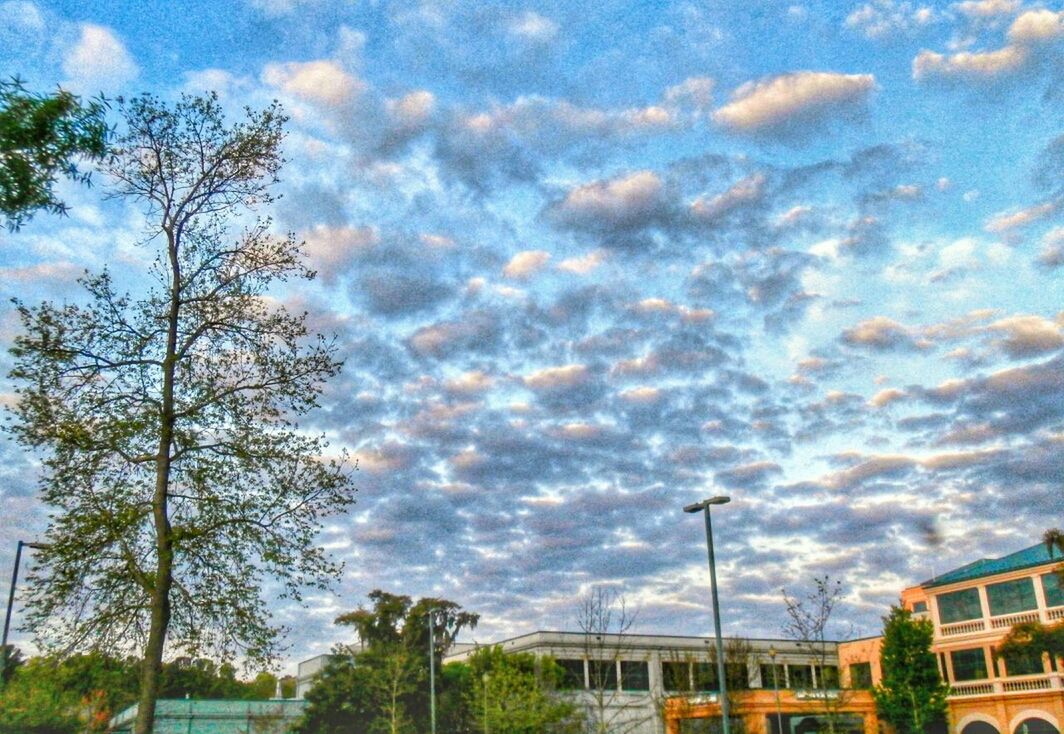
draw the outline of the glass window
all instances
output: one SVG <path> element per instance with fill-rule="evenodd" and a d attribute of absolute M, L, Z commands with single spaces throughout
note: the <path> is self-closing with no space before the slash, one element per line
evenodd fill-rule
<path fill-rule="evenodd" d="M 991 616 L 995 616 L 1037 609 L 1037 604 L 1032 579 L 1029 577 L 1001 583 L 988 585 L 986 589 Z"/>
<path fill-rule="evenodd" d="M 776 688 L 781 689 L 786 688 L 786 683 L 785 666 L 782 664 L 761 664 L 760 669 L 761 679 L 763 688 L 772 689 Z"/>
<path fill-rule="evenodd" d="M 984 651 L 981 647 L 971 649 L 952 651 L 950 655 L 952 661 L 954 681 L 966 681 L 988 679 L 988 674 L 985 661 Z"/>
<path fill-rule="evenodd" d="M 584 661 L 581 659 L 557 659 L 556 662 L 562 670 L 561 680 L 559 684 L 561 688 L 566 690 L 581 689 L 585 688 L 584 669 Z"/>
<path fill-rule="evenodd" d="M 788 665 L 790 688 L 796 690 L 809 689 L 813 689 L 812 671 L 810 666 L 804 665 Z"/>
<path fill-rule="evenodd" d="M 977 588 L 970 588 L 937 596 L 936 601 L 939 613 L 940 623 L 944 624 L 982 618 L 982 610 L 979 595 Z"/>
<path fill-rule="evenodd" d="M 1035 675 L 1044 673 L 1042 658 L 1041 652 L 1030 651 L 1029 652 L 1006 655 L 1004 658 L 1006 670 L 1008 676 Z"/>
<path fill-rule="evenodd" d="M 649 682 L 649 667 L 647 662 L 643 661 L 635 661 L 623 660 L 620 662 L 621 672 L 621 681 L 622 689 L 628 691 L 648 691 L 650 687 Z"/>
<path fill-rule="evenodd" d="M 618 686 L 617 673 L 617 666 L 615 660 L 588 660 L 589 687 L 593 690 L 616 690 Z"/>
<path fill-rule="evenodd" d="M 700 662 L 694 664 L 693 668 L 694 686 L 694 690 L 701 691 L 715 691 L 719 690 L 716 664 L 708 662 Z"/>
<path fill-rule="evenodd" d="M 725 673 L 727 677 L 727 682 L 729 690 L 744 690 L 749 688 L 749 673 L 747 664 L 743 663 L 725 663 Z"/>
<path fill-rule="evenodd" d="M 690 672 L 690 664 L 686 662 L 662 662 L 662 672 L 663 686 L 666 691 L 677 692 L 685 692 L 691 690 Z"/>
<path fill-rule="evenodd" d="M 1041 575 L 1041 581 L 1043 588 L 1047 607 L 1064 606 L 1064 581 L 1058 573 L 1053 572 Z"/>
<path fill-rule="evenodd" d="M 854 689 L 868 689 L 872 688 L 872 679 L 871 666 L 870 662 L 863 662 L 861 663 L 854 663 L 849 666 L 850 682 L 850 687 Z"/>
<path fill-rule="evenodd" d="M 839 671 L 837 666 L 831 665 L 827 665 L 816 668 L 818 686 L 822 689 L 839 689 Z"/>
<path fill-rule="evenodd" d="M 914 614 L 925 613 L 928 611 L 927 601 L 918 601 L 913 604 L 912 611 Z"/>

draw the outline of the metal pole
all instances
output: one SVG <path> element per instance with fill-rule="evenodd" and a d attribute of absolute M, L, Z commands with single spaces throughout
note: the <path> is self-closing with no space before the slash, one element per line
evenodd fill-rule
<path fill-rule="evenodd" d="M 0 650 L 0 675 L 6 672 L 8 657 L 8 640 L 9 630 L 12 614 L 21 557 L 24 541 L 18 540 L 16 554 L 9 592 L 1 645 Z"/>
<path fill-rule="evenodd" d="M 710 513 L 710 507 L 707 503 L 704 508 L 705 523 L 711 584 L 712 606 L 714 615 L 716 648 L 720 702 L 722 713 L 722 734 L 730 734 L 729 707 L 725 671 L 723 643 L 721 632 L 720 615 L 715 564 L 715 560 Z"/>
<path fill-rule="evenodd" d="M 428 618 L 429 632 L 430 679 L 430 706 L 431 734 L 436 734 L 436 712 L 435 689 L 435 660 L 434 637 L 434 622 L 435 610 L 429 610 Z"/>
<path fill-rule="evenodd" d="M 484 699 L 483 708 L 484 730 L 484 734 L 489 734 L 488 713 L 488 686 L 490 678 L 489 673 L 483 673 L 482 680 L 484 687 Z"/>
<path fill-rule="evenodd" d="M 783 730 L 778 683 L 776 659 L 776 654 L 774 649 L 770 651 L 770 658 L 772 659 L 773 679 L 777 717 L 777 734 L 783 734 Z"/>

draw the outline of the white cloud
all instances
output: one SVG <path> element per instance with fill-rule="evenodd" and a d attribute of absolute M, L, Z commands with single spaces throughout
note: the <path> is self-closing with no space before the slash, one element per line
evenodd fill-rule
<path fill-rule="evenodd" d="M 533 11 L 527 11 L 514 19 L 509 26 L 510 33 L 528 41 L 539 43 L 546 43 L 552 40 L 557 36 L 559 29 L 558 24 L 552 20 Z"/>
<path fill-rule="evenodd" d="M 1051 214 L 1057 209 L 1057 204 L 1050 202 L 1044 203 L 1021 209 L 998 213 L 989 219 L 985 226 L 986 231 L 994 233 L 1002 233 L 1026 226 Z"/>
<path fill-rule="evenodd" d="M 1015 19 L 1008 32 L 1008 38 L 1012 43 L 1033 45 L 1051 42 L 1064 37 L 1064 11 L 1058 12 L 1042 9 L 1025 12 Z"/>
<path fill-rule="evenodd" d="M 361 80 L 344 70 L 337 62 L 328 60 L 319 60 L 307 62 L 295 62 L 280 64 L 269 64 L 264 68 L 262 79 L 268 85 L 281 90 L 300 100 L 329 107 L 338 107 L 348 103 L 364 90 L 366 85 Z"/>
<path fill-rule="evenodd" d="M 530 277 L 541 270 L 552 257 L 548 252 L 538 250 L 520 252 L 514 255 L 504 268 L 503 273 L 506 277 L 516 279 L 525 279 Z"/>
<path fill-rule="evenodd" d="M 875 0 L 856 9 L 847 16 L 845 25 L 870 39 L 881 39 L 901 33 L 907 33 L 931 23 L 937 18 L 934 10 L 926 6 L 915 6 L 909 2 L 895 2 L 891 0 Z"/>
<path fill-rule="evenodd" d="M 68 79 L 63 85 L 79 93 L 90 94 L 99 92 L 112 93 L 122 91 L 123 87 L 138 76 L 140 70 L 123 43 L 113 31 L 106 27 L 87 23 L 81 25 L 78 41 L 65 52 L 62 62 L 62 68 Z"/>
<path fill-rule="evenodd" d="M 557 265 L 556 269 L 581 275 L 587 274 L 599 267 L 605 259 L 606 255 L 603 250 L 596 250 L 579 257 L 569 258 L 562 261 Z"/>
<path fill-rule="evenodd" d="M 952 7 L 968 17 L 982 19 L 1013 14 L 1020 8 L 1020 0 L 967 0 L 963 2 L 955 3 Z"/>
<path fill-rule="evenodd" d="M 712 116 L 716 122 L 735 131 L 754 133 L 776 130 L 796 121 L 822 117 L 832 113 L 854 108 L 864 102 L 875 87 L 874 77 L 869 74 L 844 74 L 828 72 L 800 71 L 742 85 L 734 93 L 730 103 L 718 109 Z"/>
<path fill-rule="evenodd" d="M 985 52 L 962 52 L 946 55 L 927 50 L 921 51 L 915 58 L 912 65 L 912 75 L 915 80 L 922 81 L 933 77 L 948 78 L 966 78 L 974 80 L 986 80 L 1012 73 L 1022 68 L 1028 60 L 1028 53 L 1023 47 L 1007 46 L 997 50 Z"/>
<path fill-rule="evenodd" d="M 570 388 L 586 382 L 589 376 L 587 368 L 584 364 L 570 364 L 562 366 L 545 368 L 526 375 L 523 379 L 524 384 L 534 390 L 546 390 Z"/>

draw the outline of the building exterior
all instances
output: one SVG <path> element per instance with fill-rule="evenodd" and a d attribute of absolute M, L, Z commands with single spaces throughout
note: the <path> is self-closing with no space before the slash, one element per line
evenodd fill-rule
<path fill-rule="evenodd" d="M 296 700 L 240 701 L 234 700 L 163 700 L 157 700 L 154 734 L 282 734 L 288 732 L 303 714 L 305 702 Z M 111 722 L 112 734 L 130 734 L 135 722 L 138 707 L 134 705 L 117 715 Z"/>
<path fill-rule="evenodd" d="M 630 734 L 677 734 L 702 730 L 708 719 L 720 716 L 713 638 L 658 635 L 622 635 L 539 631 L 496 643 L 505 651 L 552 656 L 566 672 L 566 689 L 594 718 L 609 721 L 609 731 Z M 829 684 L 838 677 L 836 642 L 827 643 L 824 656 L 813 656 L 792 640 L 730 639 L 726 641 L 725 661 L 729 686 L 737 690 L 732 699 L 742 704 L 732 712 L 745 719 L 747 734 L 773 731 L 769 716 L 783 723 L 786 733 L 804 732 L 801 723 L 824 709 L 818 696 L 829 695 L 837 702 L 841 694 Z M 859 732 L 876 732 L 875 710 L 868 691 L 844 692 L 841 704 Z M 472 651 L 464 650 L 447 655 L 445 662 L 465 660 Z M 777 707 L 773 679 L 779 689 L 780 711 Z M 823 692 L 825 681 L 832 690 Z"/>
<path fill-rule="evenodd" d="M 949 699 L 950 731 L 956 734 L 1060 734 L 1064 718 L 1064 658 L 1052 659 L 1046 654 L 1011 660 L 999 657 L 995 650 L 1014 625 L 1023 622 L 1064 623 L 1064 584 L 1055 572 L 1064 559 L 1042 543 L 1000 558 L 979 560 L 902 591 L 901 604 L 919 617 L 929 618 L 934 626 L 933 650 L 938 660 L 940 671 L 952 689 Z M 842 644 L 839 651 L 843 679 L 879 683 L 879 638 Z"/>

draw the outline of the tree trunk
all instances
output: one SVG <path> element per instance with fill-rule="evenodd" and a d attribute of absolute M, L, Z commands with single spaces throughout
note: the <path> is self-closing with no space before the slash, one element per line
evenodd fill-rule
<path fill-rule="evenodd" d="M 168 237 L 171 272 L 171 285 L 166 354 L 163 363 L 163 378 L 158 451 L 156 459 L 156 483 L 152 503 L 157 555 L 156 570 L 152 592 L 149 634 L 142 665 L 138 711 L 133 734 L 152 734 L 162 661 L 171 614 L 170 595 L 173 579 L 173 553 L 172 530 L 168 512 L 168 494 L 171 464 L 171 448 L 175 421 L 174 388 L 180 305 L 181 271 L 178 256 L 177 239 L 171 229 L 164 226 Z"/>

